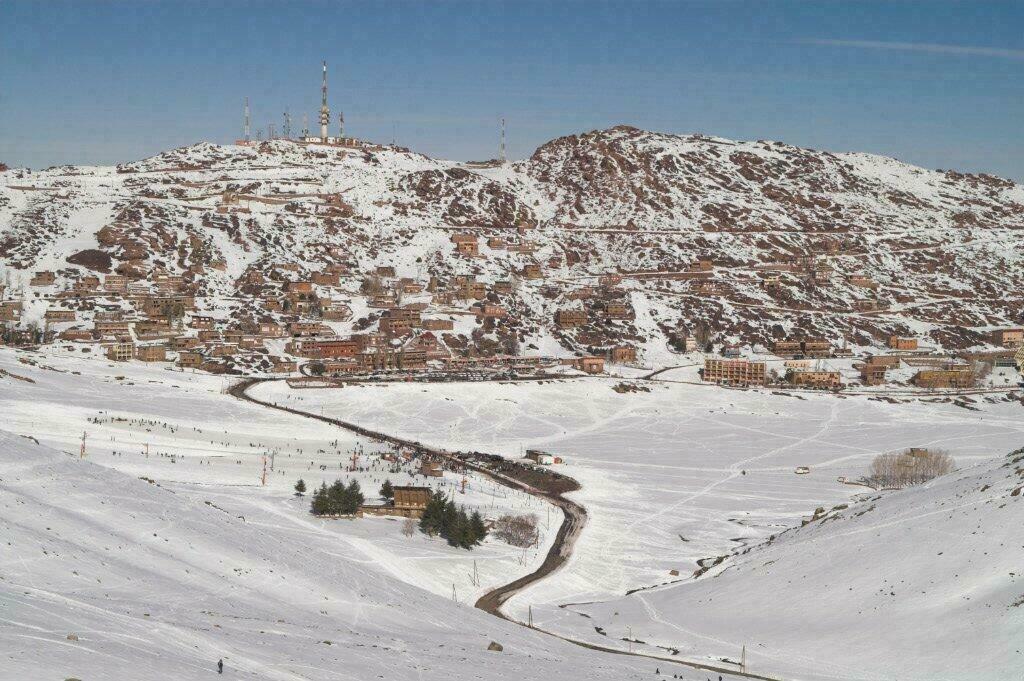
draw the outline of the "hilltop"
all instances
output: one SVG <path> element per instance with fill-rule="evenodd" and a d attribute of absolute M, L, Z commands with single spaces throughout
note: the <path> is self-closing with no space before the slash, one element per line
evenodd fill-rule
<path fill-rule="evenodd" d="M 24 291 L 22 320 L 40 322 L 49 307 L 75 310 L 79 328 L 87 328 L 97 307 L 131 310 L 121 303 L 67 295 L 85 278 L 123 275 L 137 293 L 167 291 L 193 296 L 196 313 L 214 316 L 220 328 L 254 328 L 259 322 L 324 321 L 337 334 L 374 329 L 386 308 L 413 305 L 423 317 L 435 317 L 443 351 L 458 355 L 525 354 L 562 356 L 598 352 L 619 344 L 637 348 L 641 364 L 671 365 L 687 337 L 763 345 L 787 337 L 811 337 L 862 348 L 882 347 L 890 335 L 913 335 L 936 349 L 992 349 L 988 329 L 1020 323 L 1022 310 L 1013 295 L 1024 283 L 1024 187 L 994 176 L 927 170 L 875 155 L 823 153 L 780 143 L 654 133 L 623 126 L 551 140 L 522 162 L 476 164 L 437 160 L 403 149 L 370 145 L 332 146 L 277 140 L 247 146 L 198 144 L 115 167 L 63 166 L 36 172 L 13 168 L 0 174 L 0 247 L 9 299 Z M 305 302 L 288 298 L 288 282 L 314 281 Z M 53 282 L 33 290 L 28 281 L 40 270 L 58 273 Z M 583 310 L 581 323 L 555 323 L 558 310 Z"/>

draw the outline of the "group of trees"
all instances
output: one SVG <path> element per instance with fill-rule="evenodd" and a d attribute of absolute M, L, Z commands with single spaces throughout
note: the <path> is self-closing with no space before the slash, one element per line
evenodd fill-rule
<path fill-rule="evenodd" d="M 534 514 L 526 515 L 504 515 L 497 520 L 494 525 L 495 536 L 513 546 L 526 547 L 533 545 L 538 541 L 539 533 L 537 527 L 537 519 Z"/>
<path fill-rule="evenodd" d="M 954 467 L 954 460 L 948 453 L 938 450 L 912 448 L 902 452 L 877 455 L 872 461 L 867 482 L 877 488 L 899 488 L 922 483 L 952 471 Z"/>
<path fill-rule="evenodd" d="M 329 488 L 324 482 L 313 494 L 311 505 L 311 512 L 315 515 L 347 515 L 354 514 L 364 502 L 364 497 L 357 481 L 353 479 L 346 485 L 340 480 L 336 480 Z"/>
<path fill-rule="evenodd" d="M 487 535 L 487 529 L 479 512 L 475 511 L 470 514 L 439 492 L 435 491 L 427 505 L 420 522 L 420 530 L 431 536 L 440 535 L 451 545 L 470 550 L 476 545 L 480 544 Z"/>

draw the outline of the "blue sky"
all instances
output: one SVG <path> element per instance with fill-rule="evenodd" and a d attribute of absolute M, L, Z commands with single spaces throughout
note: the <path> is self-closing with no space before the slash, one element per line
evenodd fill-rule
<path fill-rule="evenodd" d="M 347 132 L 367 139 L 398 142 L 430 155 L 458 159 L 488 158 L 497 155 L 499 117 L 507 117 L 509 155 L 519 159 L 552 137 L 624 123 L 667 132 L 712 134 L 741 139 L 776 139 L 813 148 L 881 153 L 928 167 L 992 172 L 1024 181 L 1024 2 L 914 0 L 909 2 L 744 0 L 653 2 L 306 2 L 49 2 L 0 0 L 0 162 L 38 167 L 59 163 L 111 163 L 202 140 L 229 142 L 240 135 L 243 97 L 251 99 L 254 124 L 280 123 L 286 106 L 300 128 L 302 112 L 313 116 L 319 104 L 319 62 L 327 58 L 331 71 L 331 107 L 345 112 Z"/>

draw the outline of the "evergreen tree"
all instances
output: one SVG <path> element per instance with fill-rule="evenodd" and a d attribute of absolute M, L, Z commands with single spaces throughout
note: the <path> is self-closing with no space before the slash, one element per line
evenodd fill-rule
<path fill-rule="evenodd" d="M 320 487 L 314 492 L 311 504 L 311 512 L 315 515 L 325 515 L 331 512 L 331 508 L 329 491 L 325 483 L 322 483 Z"/>
<path fill-rule="evenodd" d="M 380 496 L 388 501 L 393 501 L 394 497 L 394 492 L 393 487 L 390 481 L 386 479 L 380 489 Z"/>
<path fill-rule="evenodd" d="M 299 479 L 296 483 L 294 487 L 296 496 L 302 496 L 306 492 L 307 488 L 305 483 L 303 479 Z"/>
<path fill-rule="evenodd" d="M 365 498 L 361 491 L 359 484 L 354 478 L 345 489 L 344 506 L 344 512 L 350 514 L 355 513 L 364 502 Z"/>
<path fill-rule="evenodd" d="M 449 545 L 459 547 L 464 547 L 466 537 L 467 525 L 465 514 L 457 510 L 451 517 L 445 536 Z"/>
<path fill-rule="evenodd" d="M 470 518 L 470 523 L 472 540 L 474 544 L 479 544 L 487 537 L 487 529 L 479 512 L 480 511 L 474 511 Z"/>
<path fill-rule="evenodd" d="M 443 515 L 446 502 L 444 497 L 439 491 L 435 491 L 432 495 L 425 508 L 424 513 L 420 521 L 420 527 L 421 531 L 428 535 L 433 536 L 441 533 Z"/>
<path fill-rule="evenodd" d="M 346 488 L 339 478 L 329 488 L 328 493 L 330 514 L 340 514 L 345 512 L 344 509 L 346 505 Z"/>
<path fill-rule="evenodd" d="M 446 501 L 442 510 L 440 533 L 443 538 L 449 538 L 458 520 L 458 512 L 453 501 Z"/>

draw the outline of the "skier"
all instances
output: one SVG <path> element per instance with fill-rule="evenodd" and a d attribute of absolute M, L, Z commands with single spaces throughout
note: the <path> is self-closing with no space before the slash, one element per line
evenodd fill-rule
<path fill-rule="evenodd" d="M 218 674 L 223 674 L 223 672 L 224 664 L 222 659 L 220 659 L 217 664 L 218 672 Z"/>

